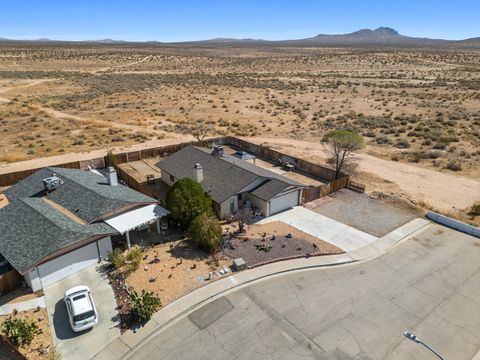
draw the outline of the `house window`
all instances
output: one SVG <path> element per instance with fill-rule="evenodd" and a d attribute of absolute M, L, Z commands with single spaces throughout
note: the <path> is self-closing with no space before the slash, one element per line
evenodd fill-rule
<path fill-rule="evenodd" d="M 242 195 L 244 194 L 238 194 L 237 197 L 238 201 L 241 201 L 242 199 Z"/>
<path fill-rule="evenodd" d="M 235 200 L 233 197 L 230 202 L 230 212 L 232 215 L 235 211 Z"/>
<path fill-rule="evenodd" d="M 170 181 L 173 182 L 175 181 L 175 179 L 173 175 L 170 175 Z"/>

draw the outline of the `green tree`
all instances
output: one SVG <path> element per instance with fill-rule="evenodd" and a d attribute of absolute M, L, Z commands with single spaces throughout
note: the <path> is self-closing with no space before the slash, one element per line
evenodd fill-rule
<path fill-rule="evenodd" d="M 217 250 L 220 244 L 222 236 L 222 229 L 219 220 L 215 217 L 209 216 L 205 213 L 203 213 L 196 217 L 189 228 L 188 233 L 189 238 L 193 243 L 207 251 L 213 253 Z"/>
<path fill-rule="evenodd" d="M 354 152 L 360 149 L 363 145 L 363 140 L 362 136 L 352 131 L 344 130 L 331 130 L 323 137 L 322 141 L 326 143 L 328 147 L 328 151 L 330 156 L 327 162 L 335 168 L 335 179 L 338 179 L 342 173 L 351 170 L 356 165 L 354 157 Z"/>
<path fill-rule="evenodd" d="M 194 219 L 201 214 L 205 213 L 213 216 L 212 203 L 211 197 L 205 192 L 200 184 L 191 179 L 186 178 L 178 181 L 169 189 L 166 198 L 166 207 L 170 212 L 172 219 L 181 226 L 185 228 L 188 228 Z"/>
<path fill-rule="evenodd" d="M 161 305 L 160 299 L 152 292 L 147 292 L 143 289 L 139 295 L 135 290 L 130 293 L 130 299 L 132 307 L 131 310 L 133 315 L 137 321 L 148 321 Z"/>

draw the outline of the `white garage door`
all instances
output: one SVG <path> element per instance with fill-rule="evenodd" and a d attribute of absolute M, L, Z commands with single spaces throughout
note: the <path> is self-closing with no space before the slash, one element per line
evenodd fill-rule
<path fill-rule="evenodd" d="M 38 266 L 39 275 L 40 275 L 42 286 L 45 287 L 70 275 L 98 262 L 98 252 L 96 242 L 90 244 L 54 259 L 44 264 Z"/>
<path fill-rule="evenodd" d="M 298 205 L 298 190 L 291 192 L 274 198 L 270 200 L 270 212 L 269 214 L 270 216 L 277 213 Z"/>

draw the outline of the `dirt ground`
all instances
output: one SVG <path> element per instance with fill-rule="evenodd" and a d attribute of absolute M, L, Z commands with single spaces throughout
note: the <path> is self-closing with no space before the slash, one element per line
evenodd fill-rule
<path fill-rule="evenodd" d="M 400 226 L 417 217 L 423 217 L 424 212 L 415 207 L 410 203 L 403 199 L 381 193 L 379 194 L 362 194 L 346 189 L 342 189 L 338 191 L 315 201 L 315 205 L 309 208 L 316 212 L 377 237 L 381 237 L 392 231 Z"/>
<path fill-rule="evenodd" d="M 300 230 L 281 222 L 273 222 L 265 224 L 255 224 L 247 226 L 245 233 L 229 241 L 223 252 L 232 259 L 239 258 L 243 258 L 246 262 L 248 267 L 250 268 L 267 263 L 291 258 L 318 255 L 330 255 L 343 253 L 343 251 L 335 246 L 322 240 L 305 233 Z M 266 247 L 267 251 L 262 250 L 257 247 Z"/>
<path fill-rule="evenodd" d="M 460 214 L 475 201 L 480 201 L 480 74 L 477 70 L 480 63 L 480 50 L 372 49 L 257 48 L 186 47 L 154 46 L 30 46 L 8 43 L 0 49 L 0 173 L 42 166 L 51 162 L 77 161 L 92 151 L 104 155 L 108 149 L 138 148 L 190 140 L 194 124 L 201 122 L 210 128 L 209 135 L 231 135 L 257 138 L 284 146 L 284 150 L 323 162 L 322 153 L 316 145 L 327 131 L 337 128 L 353 129 L 363 135 L 367 145 L 360 155 L 359 179 L 369 179 L 370 190 L 390 191 L 436 209 Z M 7 163 L 37 159 L 12 165 Z"/>
<path fill-rule="evenodd" d="M 365 183 L 368 191 L 379 191 L 395 194 L 418 203 L 422 202 L 428 206 L 441 211 L 467 211 L 473 203 L 480 200 L 480 178 L 462 176 L 449 172 L 443 172 L 414 165 L 381 159 L 361 151 L 357 156 L 358 162 L 358 175 L 353 178 Z M 325 146 L 319 142 L 302 141 L 290 139 L 268 138 L 254 138 L 250 141 L 270 146 L 286 153 L 294 155 L 319 163 L 324 163 L 326 157 Z"/>
<path fill-rule="evenodd" d="M 42 296 L 42 294 L 38 293 L 33 293 L 30 289 L 21 287 L 2 296 L 0 296 L 0 305 L 17 303 L 25 301 L 36 298 L 40 296 Z"/>
<path fill-rule="evenodd" d="M 48 359 L 48 350 L 52 348 L 52 338 L 46 309 L 40 309 L 39 311 L 33 310 L 25 311 L 21 312 L 14 316 L 16 318 L 33 320 L 36 324 L 41 332 L 35 336 L 31 344 L 19 348 L 20 353 L 28 359 L 31 360 L 43 360 Z M 9 317 L 7 316 L 0 316 L 0 325 Z"/>
<path fill-rule="evenodd" d="M 5 132 L 1 146 L 8 153 L 0 154 L 5 162 L 72 151 L 82 151 L 133 144 L 163 138 L 177 137 L 190 133 L 195 122 L 202 122 L 211 127 L 212 135 L 265 136 L 290 137 L 299 140 L 318 140 L 329 128 L 354 128 L 365 137 L 368 144 L 384 158 L 396 157 L 400 162 L 413 161 L 441 169 L 457 162 L 461 162 L 460 172 L 471 173 L 479 163 L 480 94 L 478 68 L 480 57 L 479 50 L 371 49 L 260 48 L 185 47 L 153 46 L 124 47 L 111 45 L 86 47 L 64 46 L 28 46 L 6 44 L 0 51 L 1 133 Z"/>
<path fill-rule="evenodd" d="M 213 280 L 206 280 L 208 273 L 217 271 L 232 264 L 232 260 L 219 258 L 218 262 L 213 259 L 203 251 L 193 247 L 184 241 L 178 241 L 176 242 L 154 246 L 145 252 L 145 257 L 139 269 L 129 274 L 126 280 L 127 285 L 139 292 L 143 289 L 156 293 L 161 299 L 162 306 L 166 305 L 186 294 Z M 158 263 L 152 262 L 156 256 L 161 260 Z M 150 281 L 153 277 L 155 281 Z"/>

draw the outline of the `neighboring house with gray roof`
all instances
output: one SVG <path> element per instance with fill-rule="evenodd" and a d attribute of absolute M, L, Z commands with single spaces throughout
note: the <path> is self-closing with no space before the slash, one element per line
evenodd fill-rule
<path fill-rule="evenodd" d="M 178 179 L 190 178 L 201 183 L 205 191 L 211 195 L 217 215 L 221 218 L 225 218 L 234 214 L 239 208 L 250 207 L 258 211 L 266 217 L 301 204 L 301 190 L 306 186 L 289 178 L 257 166 L 238 157 L 225 154 L 221 151 L 213 151 L 209 149 L 188 146 L 155 164 L 161 171 L 162 181 L 171 187 Z"/>
<path fill-rule="evenodd" d="M 111 169 L 104 175 L 97 171 L 88 171 L 60 168 L 44 168 L 7 189 L 5 194 L 9 202 L 6 206 L 0 209 L 0 253 L 16 271 L 22 275 L 29 286 L 35 291 L 49 285 L 105 258 L 112 249 L 111 235 L 123 233 L 153 220 L 154 216 L 146 217 L 144 209 L 148 210 L 158 206 L 156 200 L 118 183 L 115 170 Z M 114 218 L 129 215 L 130 227 L 120 231 L 107 223 Z M 48 178 L 59 179 L 54 189 L 47 191 L 47 186 L 43 181 Z"/>

